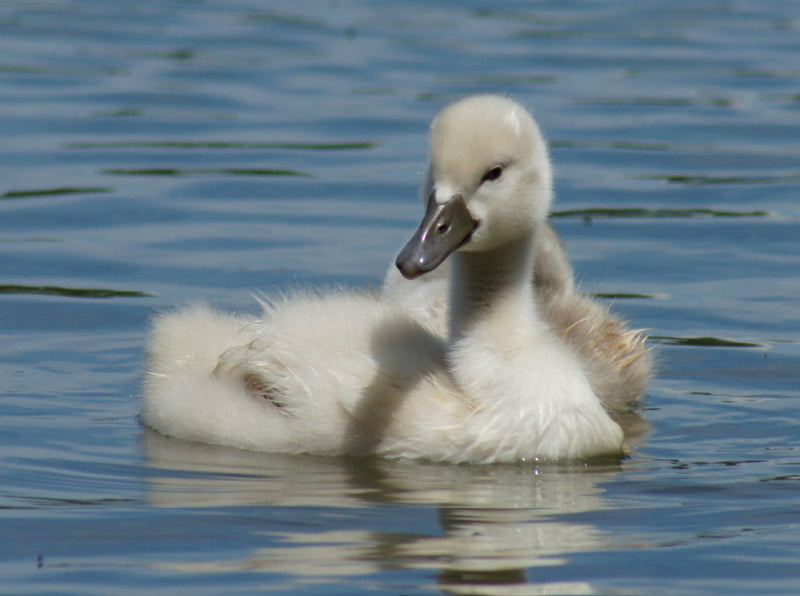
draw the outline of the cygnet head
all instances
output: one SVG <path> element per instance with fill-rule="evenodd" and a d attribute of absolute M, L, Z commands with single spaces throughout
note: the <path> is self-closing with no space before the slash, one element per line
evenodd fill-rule
<path fill-rule="evenodd" d="M 545 220 L 551 203 L 551 171 L 545 142 L 532 116 L 522 105 L 506 97 L 494 95 L 477 95 L 455 102 L 442 110 L 431 125 L 431 150 L 429 172 L 431 188 L 425 215 L 418 229 L 397 257 L 396 265 L 405 277 L 411 279 L 434 269 L 453 251 L 485 251 L 533 232 L 537 223 Z"/>

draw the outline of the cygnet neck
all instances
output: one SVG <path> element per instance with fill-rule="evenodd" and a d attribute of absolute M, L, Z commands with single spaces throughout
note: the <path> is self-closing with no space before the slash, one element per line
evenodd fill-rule
<path fill-rule="evenodd" d="M 530 233 L 483 251 L 458 251 L 452 255 L 454 269 L 450 288 L 450 342 L 454 343 L 483 329 L 490 331 L 492 337 L 501 341 L 536 331 L 542 326 L 536 315 L 536 307 L 532 290 L 534 234 Z"/>

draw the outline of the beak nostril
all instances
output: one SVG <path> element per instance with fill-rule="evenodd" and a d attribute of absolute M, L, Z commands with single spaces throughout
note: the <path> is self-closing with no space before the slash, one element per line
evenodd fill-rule
<path fill-rule="evenodd" d="M 397 256 L 396 265 L 405 278 L 413 279 L 438 267 L 447 256 L 467 242 L 479 222 L 471 216 L 461 195 L 455 195 L 452 200 L 440 204 L 433 200 L 429 201 L 422 221 L 412 237 L 406 244 Z"/>

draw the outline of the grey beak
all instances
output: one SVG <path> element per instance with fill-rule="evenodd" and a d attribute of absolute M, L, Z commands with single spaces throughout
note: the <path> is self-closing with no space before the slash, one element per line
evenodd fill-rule
<path fill-rule="evenodd" d="M 396 265 L 405 278 L 413 279 L 438 267 L 446 257 L 468 241 L 478 222 L 474 220 L 468 210 L 463 196 L 457 195 L 450 200 L 441 204 L 436 202 L 435 193 L 431 193 L 424 217 L 417 230 L 398 255 Z"/>

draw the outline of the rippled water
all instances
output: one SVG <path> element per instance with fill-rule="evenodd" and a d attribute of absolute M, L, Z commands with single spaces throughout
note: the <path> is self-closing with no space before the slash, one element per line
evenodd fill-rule
<path fill-rule="evenodd" d="M 0 12 L 0 592 L 17 594 L 248 593 L 266 591 L 302 594 L 796 594 L 800 588 L 800 319 L 798 315 L 800 208 L 800 7 L 781 1 L 571 2 L 421 3 L 121 2 L 63 0 L 59 2 L 4 2 Z M 631 457 L 614 468 L 454 466 L 265 455 L 180 443 L 145 433 L 136 420 L 144 336 L 148 318 L 159 309 L 201 298 L 232 308 L 252 308 L 252 293 L 313 284 L 375 284 L 420 215 L 415 190 L 425 160 L 427 122 L 442 104 L 462 94 L 481 91 L 508 92 L 532 106 L 552 145 L 558 196 L 554 217 L 585 288 L 604 296 L 634 324 L 650 329 L 661 363 L 643 412 L 653 428 Z"/>

